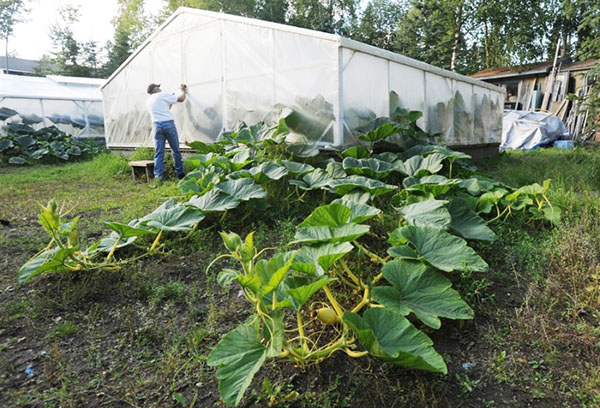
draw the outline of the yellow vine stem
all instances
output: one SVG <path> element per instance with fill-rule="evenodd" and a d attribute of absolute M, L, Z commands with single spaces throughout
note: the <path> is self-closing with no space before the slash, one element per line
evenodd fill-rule
<path fill-rule="evenodd" d="M 355 358 L 359 358 L 364 356 L 368 354 L 368 351 L 357 352 L 346 348 L 344 351 L 349 357 Z"/>
<path fill-rule="evenodd" d="M 380 257 L 376 254 L 370 251 L 356 241 L 353 241 L 354 246 L 355 245 L 368 255 L 372 261 L 383 265 L 386 263 L 386 259 Z"/>
<path fill-rule="evenodd" d="M 297 352 L 290 346 L 289 345 L 286 351 L 287 351 L 293 356 L 296 361 L 300 362 L 305 360 L 304 357 Z"/>
<path fill-rule="evenodd" d="M 351 310 L 352 313 L 356 313 L 362 309 L 365 305 L 369 303 L 370 299 L 370 290 L 368 286 L 364 289 L 362 300 Z"/>
<path fill-rule="evenodd" d="M 347 264 L 344 260 L 340 260 L 343 269 L 352 281 L 361 288 L 364 288 L 364 284 L 350 269 Z"/>
<path fill-rule="evenodd" d="M 371 286 L 372 286 L 376 285 L 383 276 L 382 272 L 381 274 L 380 272 L 379 274 L 375 276 L 371 282 Z"/>
<path fill-rule="evenodd" d="M 342 318 L 343 314 L 343 311 L 331 292 L 327 284 L 323 288 L 328 299 L 335 311 L 339 318 Z"/>
<path fill-rule="evenodd" d="M 112 257 L 115 251 L 120 240 L 120 237 L 118 237 L 115 242 L 109 253 L 106 258 L 105 262 L 108 262 Z"/>
<path fill-rule="evenodd" d="M 162 236 L 163 230 L 160 230 L 153 243 L 150 249 L 150 251 L 152 251 L 156 249 L 159 245 L 160 241 L 160 239 Z"/>
<path fill-rule="evenodd" d="M 301 315 L 299 311 L 296 312 L 296 313 L 298 329 L 299 333 L 300 340 L 302 345 L 302 349 L 304 353 L 308 353 L 309 351 L 308 347 L 306 343 L 306 339 L 304 331 L 302 319 Z"/>

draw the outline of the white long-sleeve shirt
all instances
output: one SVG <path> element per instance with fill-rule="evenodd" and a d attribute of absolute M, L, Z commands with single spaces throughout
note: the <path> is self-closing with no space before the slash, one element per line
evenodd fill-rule
<path fill-rule="evenodd" d="M 174 120 L 174 117 L 170 110 L 171 105 L 177 102 L 178 97 L 172 94 L 165 92 L 159 92 L 150 95 L 146 101 L 146 106 L 151 116 L 152 122 L 160 122 Z"/>

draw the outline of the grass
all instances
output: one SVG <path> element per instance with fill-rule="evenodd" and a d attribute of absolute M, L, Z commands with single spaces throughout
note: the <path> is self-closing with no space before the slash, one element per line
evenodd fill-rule
<path fill-rule="evenodd" d="M 213 370 L 205 366 L 206 357 L 220 337 L 248 316 L 237 288 L 223 289 L 216 284 L 217 266 L 206 273 L 206 267 L 222 249 L 218 230 L 233 230 L 243 236 L 254 230 L 257 247 L 277 246 L 290 240 L 299 221 L 308 213 L 307 205 L 295 201 L 286 206 L 274 205 L 267 215 L 256 212 L 247 220 L 230 215 L 184 240 L 176 234 L 166 235 L 167 251 L 125 267 L 122 271 L 97 271 L 49 276 L 21 286 L 15 280 L 17 268 L 48 242 L 36 220 L 39 206 L 54 197 L 81 218 L 82 240 L 95 240 L 107 232 L 103 221 L 125 222 L 141 217 L 178 192 L 174 180 L 155 188 L 132 179 L 124 157 L 105 154 L 87 162 L 52 166 L 0 169 L 0 218 L 9 222 L 0 235 L 3 260 L 0 264 L 0 406 L 194 406 L 199 407 L 218 406 L 217 385 Z M 600 229 L 598 196 L 600 189 L 600 149 L 577 149 L 570 151 L 551 150 L 506 153 L 476 164 L 484 171 L 512 186 L 552 179 L 550 198 L 565 211 L 562 224 L 555 228 L 517 216 L 494 226 L 498 240 L 477 246 L 490 266 L 490 272 L 455 276 L 456 286 L 475 310 L 476 320 L 461 323 L 445 321 L 442 331 L 428 333 L 448 363 L 449 375 L 443 376 L 407 370 L 370 359 L 354 360 L 339 355 L 316 366 L 294 367 L 292 363 L 269 364 L 254 381 L 243 405 L 251 406 L 312 407 L 371 406 L 483 406 L 600 407 Z M 23 372 L 30 363 L 36 376 L 29 380 Z"/>

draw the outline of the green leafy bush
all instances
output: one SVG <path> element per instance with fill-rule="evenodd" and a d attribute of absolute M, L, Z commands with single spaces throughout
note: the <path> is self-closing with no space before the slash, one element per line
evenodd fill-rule
<path fill-rule="evenodd" d="M 6 135 L 0 135 L 0 164 L 8 164 L 17 165 L 43 163 L 54 163 L 87 159 L 106 149 L 98 141 L 72 137 L 54 126 L 46 127 L 36 130 L 30 126 L 22 124 L 11 123 L 6 126 Z"/>
<path fill-rule="evenodd" d="M 472 319 L 473 311 L 452 286 L 451 274 L 486 272 L 487 264 L 469 244 L 473 240 L 490 241 L 496 238 L 489 225 L 503 220 L 518 211 L 535 220 L 559 223 L 560 212 L 546 197 L 549 181 L 516 189 L 484 176 L 462 161 L 470 156 L 431 144 L 423 133 L 414 129 L 418 114 L 397 111 L 394 120 L 379 118 L 358 137 L 369 144 L 337 152 L 341 162 L 323 155 L 311 145 L 286 145 L 287 126 L 281 123 L 273 127 L 260 124 L 229 132 L 216 144 L 193 143 L 199 153 L 185 160 L 193 169 L 178 185 L 184 195 L 182 201 L 169 200 L 148 215 L 128 223 L 106 223 L 113 233 L 86 247 L 77 242 L 75 228 L 78 220 L 66 221 L 55 203 L 49 203 L 40 216 L 40 222 L 53 238 L 48 246 L 19 269 L 19 281 L 24 283 L 36 276 L 68 270 L 75 271 L 100 268 L 117 269 L 123 264 L 154 253 L 162 247 L 164 233 L 192 233 L 206 222 L 215 222 L 211 214 L 235 211 L 241 221 L 273 205 L 287 205 L 310 194 L 322 196 L 320 205 L 296 227 L 294 238 L 268 258 L 254 246 L 253 232 L 243 239 L 236 232 L 221 232 L 227 252 L 217 257 L 211 266 L 223 258 L 235 259 L 239 266 L 219 271 L 216 281 L 223 286 L 239 285 L 253 316 L 222 338 L 206 361 L 216 368 L 223 402 L 237 406 L 256 373 L 267 359 L 286 358 L 301 364 L 318 362 L 340 351 L 354 358 L 371 355 L 391 363 L 438 373 L 447 373 L 446 364 L 425 332 L 442 327 L 442 319 Z M 117 259 L 115 253 L 134 244 L 146 252 Z M 382 144 L 390 136 L 399 138 L 398 151 L 386 151 Z"/>

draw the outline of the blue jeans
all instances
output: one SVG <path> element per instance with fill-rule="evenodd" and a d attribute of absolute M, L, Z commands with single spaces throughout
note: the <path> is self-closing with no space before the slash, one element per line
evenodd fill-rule
<path fill-rule="evenodd" d="M 175 171 L 178 177 L 179 176 L 184 174 L 182 158 L 179 148 L 179 143 L 178 136 L 174 121 L 166 121 L 162 122 L 154 122 L 153 125 L 152 133 L 155 145 L 154 166 L 154 174 L 155 178 L 164 178 L 164 163 L 165 141 L 167 141 L 171 150 L 175 165 Z"/>

